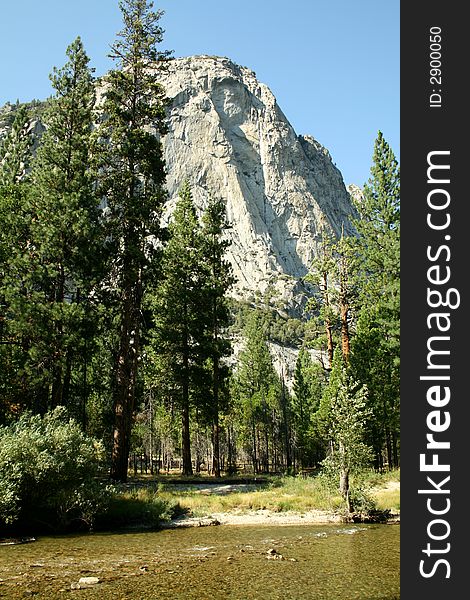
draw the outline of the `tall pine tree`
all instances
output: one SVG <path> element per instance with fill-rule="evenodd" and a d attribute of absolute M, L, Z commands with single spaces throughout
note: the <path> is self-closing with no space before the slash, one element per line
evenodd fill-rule
<path fill-rule="evenodd" d="M 30 118 L 28 109 L 23 105 L 17 109 L 12 126 L 0 148 L 0 331 L 0 422 L 27 405 L 27 382 L 23 374 L 27 351 L 24 340 L 17 329 L 18 314 L 14 310 L 16 299 L 22 292 L 18 283 L 18 277 L 29 240 L 29 227 L 30 219 L 28 203 L 28 195 L 30 191 L 28 169 L 31 157 L 32 136 L 30 129 Z"/>
<path fill-rule="evenodd" d="M 312 263 L 311 271 L 305 279 L 316 286 L 318 292 L 309 300 L 308 309 L 316 313 L 315 320 L 321 323 L 325 329 L 329 366 L 331 370 L 335 345 L 335 332 L 339 330 L 339 335 L 343 358 L 348 362 L 350 353 L 351 341 L 351 315 L 357 295 L 355 274 L 356 268 L 355 254 L 351 249 L 350 239 L 345 236 L 343 230 L 340 237 L 336 239 L 332 231 L 323 222 L 320 232 L 321 243 L 319 256 Z"/>
<path fill-rule="evenodd" d="M 367 405 L 367 387 L 354 380 L 351 371 L 342 355 L 336 350 L 329 384 L 325 391 L 322 401 L 326 401 L 328 408 L 328 423 L 329 451 L 323 465 L 335 473 L 339 479 L 339 488 L 349 513 L 353 508 L 350 496 L 350 475 L 369 465 L 372 457 L 371 448 L 364 442 L 366 423 L 369 411 Z"/>
<path fill-rule="evenodd" d="M 98 203 L 94 194 L 92 175 L 90 171 L 90 144 L 95 96 L 93 79 L 81 40 L 77 38 L 67 49 L 68 61 L 64 67 L 53 71 L 51 78 L 55 93 L 44 116 L 46 126 L 31 174 L 31 190 L 27 197 L 28 229 L 26 242 L 15 261 L 16 275 L 12 284 L 10 307 L 15 316 L 15 333 L 21 341 L 26 357 L 23 369 L 32 408 L 42 413 L 52 406 L 69 402 L 73 362 L 81 343 L 85 309 L 82 301 L 91 291 L 99 232 Z"/>
<path fill-rule="evenodd" d="M 150 303 L 154 321 L 151 346 L 149 350 L 149 357 L 154 361 L 153 368 L 158 383 L 169 389 L 168 394 L 181 415 L 181 432 L 183 471 L 185 475 L 192 474 L 190 427 L 191 408 L 197 404 L 203 392 L 208 390 L 205 385 L 207 374 L 205 363 L 209 356 L 209 350 L 207 346 L 207 321 L 205 314 L 208 299 L 205 290 L 206 269 L 203 252 L 203 241 L 188 181 L 182 184 L 178 201 L 169 228 L 169 240 L 164 251 L 162 265 L 162 278 L 153 295 Z"/>
<path fill-rule="evenodd" d="M 386 460 L 390 468 L 399 464 L 399 355 L 400 311 L 400 171 L 395 155 L 380 131 L 374 145 L 371 176 L 364 190 L 363 201 L 357 204 L 360 216 L 355 225 L 359 234 L 355 248 L 361 267 L 358 273 L 361 309 L 357 325 L 357 333 L 354 340 L 352 357 L 355 374 L 369 387 L 369 404 L 373 410 L 368 429 L 368 441 L 374 448 L 377 468 L 381 468 Z"/>
<path fill-rule="evenodd" d="M 307 348 L 301 347 L 295 366 L 293 389 L 292 408 L 295 442 L 300 467 L 313 467 L 318 461 L 322 453 L 321 441 L 312 429 L 314 417 L 319 407 L 323 389 L 326 383 L 325 371 L 319 363 L 314 363 Z"/>
<path fill-rule="evenodd" d="M 225 203 L 221 200 L 210 199 L 208 206 L 203 215 L 202 237 L 203 241 L 203 255 L 207 271 L 207 276 L 204 283 L 204 290 L 207 297 L 205 308 L 208 327 L 207 337 L 209 366 L 211 371 L 209 395 L 210 416 L 212 424 L 213 454 L 213 472 L 216 477 L 220 477 L 220 433 L 219 418 L 223 396 L 222 391 L 225 386 L 229 371 L 227 365 L 223 363 L 223 359 L 229 355 L 231 350 L 226 331 L 229 324 L 230 317 L 228 304 L 226 296 L 228 290 L 234 281 L 230 264 L 225 260 L 224 255 L 229 244 L 228 240 L 223 238 L 224 231 L 228 228 L 225 213 Z"/>
<path fill-rule="evenodd" d="M 165 133 L 165 93 L 158 81 L 158 72 L 169 53 L 157 50 L 163 38 L 163 31 L 159 24 L 162 13 L 153 10 L 153 3 L 146 0 L 121 0 L 120 5 L 124 26 L 112 48 L 112 57 L 118 66 L 106 76 L 104 101 L 102 105 L 103 119 L 97 134 L 101 142 L 99 168 L 99 190 L 107 205 L 107 222 L 110 245 L 109 287 L 112 291 L 116 318 L 116 338 L 113 399 L 114 407 L 114 425 L 111 476 L 114 480 L 126 481 L 132 420 L 134 411 L 142 329 L 142 301 L 147 288 L 155 276 L 156 257 L 161 236 L 160 219 L 161 208 L 166 198 L 164 188 L 165 170 L 160 136 Z"/>
<path fill-rule="evenodd" d="M 271 355 L 261 326 L 260 317 L 254 312 L 250 315 L 243 332 L 245 345 L 238 357 L 238 362 L 234 377 L 234 394 L 238 399 L 244 440 L 248 451 L 251 456 L 254 474 L 258 473 L 263 462 L 267 471 L 269 456 L 269 437 L 271 421 L 272 408 L 278 404 L 278 394 L 280 390 L 280 383 L 274 368 Z"/>

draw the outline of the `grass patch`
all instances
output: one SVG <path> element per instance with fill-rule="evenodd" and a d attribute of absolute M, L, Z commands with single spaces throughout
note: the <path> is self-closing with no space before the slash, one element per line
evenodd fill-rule
<path fill-rule="evenodd" d="M 385 487 L 391 483 L 400 482 L 400 469 L 393 469 L 395 470 L 381 472 L 377 472 L 370 470 L 363 472 L 358 479 L 366 485 L 371 488 L 376 488 Z"/>
<path fill-rule="evenodd" d="M 378 490 L 373 492 L 372 495 L 376 503 L 378 509 L 383 510 L 389 510 L 393 513 L 398 513 L 400 510 L 400 489 L 396 490 Z"/>
<path fill-rule="evenodd" d="M 159 496 L 168 502 L 175 503 L 195 516 L 204 516 L 220 512 L 240 511 L 244 512 L 267 509 L 276 512 L 292 511 L 302 513 L 315 509 L 331 511 L 337 510 L 341 505 L 342 501 L 339 495 L 333 491 L 326 480 L 320 477 L 305 479 L 294 477 L 273 478 L 267 485 L 245 491 L 238 491 L 224 495 L 216 494 L 205 494 L 195 488 L 184 490 L 172 489 L 172 485 L 164 486 Z"/>
<path fill-rule="evenodd" d="M 382 473 L 366 473 L 364 480 L 369 489 L 369 493 L 376 504 L 377 509 L 382 510 L 389 510 L 393 513 L 400 513 L 400 469 Z"/>

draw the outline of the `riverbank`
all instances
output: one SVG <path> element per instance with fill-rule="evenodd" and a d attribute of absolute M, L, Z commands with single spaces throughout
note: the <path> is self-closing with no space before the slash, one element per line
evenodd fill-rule
<path fill-rule="evenodd" d="M 351 520 L 366 520 L 369 512 L 371 520 L 393 523 L 399 522 L 400 492 L 399 471 L 391 474 L 370 476 L 367 482 L 363 482 L 359 495 L 356 491 L 356 501 L 358 505 L 358 513 L 350 516 L 345 515 L 342 498 L 321 478 L 303 479 L 288 477 L 261 483 L 177 483 L 173 482 L 169 485 L 160 484 L 160 498 L 179 507 L 181 514 L 161 526 L 165 528 L 220 525 L 248 525 L 265 526 L 339 523 Z"/>
<path fill-rule="evenodd" d="M 98 513 L 91 524 L 91 529 L 96 532 L 139 531 L 220 525 L 260 526 L 307 525 L 352 522 L 399 522 L 400 490 L 399 471 L 384 474 L 367 473 L 353 483 L 353 503 L 357 514 L 346 514 L 343 500 L 339 494 L 335 483 L 321 475 L 309 477 L 275 476 L 213 479 L 209 477 L 194 477 L 190 479 L 176 476 L 152 478 L 131 478 L 128 483 L 109 487 L 107 506 Z M 12 539 L 30 536 L 79 532 L 90 529 L 89 524 L 78 522 L 75 527 L 57 529 L 47 526 L 45 520 L 39 521 L 41 515 L 36 515 L 36 521 L 31 523 L 20 523 L 18 527 L 4 531 L 5 543 Z"/>
<path fill-rule="evenodd" d="M 214 513 L 208 516 L 198 517 L 184 515 L 171 520 L 161 525 L 162 529 L 172 529 L 190 527 L 200 527 L 222 525 L 245 526 L 272 526 L 295 525 L 309 525 L 318 524 L 341 523 L 342 519 L 341 515 L 327 511 L 313 510 L 303 513 L 294 512 L 278 513 L 264 509 L 266 510 L 246 511 L 234 511 L 230 512 Z"/>

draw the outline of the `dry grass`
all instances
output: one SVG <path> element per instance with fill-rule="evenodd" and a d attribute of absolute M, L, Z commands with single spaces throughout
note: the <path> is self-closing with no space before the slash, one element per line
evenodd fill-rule
<path fill-rule="evenodd" d="M 398 513 L 400 510 L 400 489 L 396 490 L 379 490 L 373 492 L 373 497 L 376 502 L 378 509 L 383 510 L 389 510 L 393 513 Z"/>
<path fill-rule="evenodd" d="M 290 477 L 286 477 L 273 482 L 265 487 L 247 491 L 238 491 L 223 495 L 215 494 L 207 494 L 195 489 L 184 491 L 171 489 L 172 485 L 163 488 L 158 495 L 167 502 L 176 503 L 183 509 L 195 516 L 203 516 L 218 513 L 237 511 L 247 512 L 266 509 L 275 512 L 286 512 L 290 511 L 302 513 L 316 509 L 334 511 L 340 507 L 342 503 L 340 496 L 332 494 L 326 483 L 319 478 L 304 480 Z"/>
<path fill-rule="evenodd" d="M 389 510 L 393 513 L 399 513 L 400 509 L 400 470 L 394 470 L 380 475 L 378 478 L 370 480 L 370 493 L 376 503 L 378 509 L 383 510 Z"/>

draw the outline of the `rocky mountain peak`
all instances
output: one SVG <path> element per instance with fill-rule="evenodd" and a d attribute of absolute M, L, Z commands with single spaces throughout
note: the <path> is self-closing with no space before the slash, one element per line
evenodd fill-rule
<path fill-rule="evenodd" d="M 161 81 L 171 102 L 169 112 L 169 131 L 164 140 L 168 176 L 167 185 L 170 196 L 169 211 L 176 201 L 179 187 L 186 177 L 191 183 L 196 204 L 203 208 L 210 194 L 226 199 L 228 217 L 233 226 L 229 233 L 232 242 L 228 257 L 232 264 L 237 281 L 234 292 L 235 297 L 245 298 L 272 290 L 294 311 L 302 303 L 303 285 L 299 280 L 307 273 L 318 246 L 321 223 L 326 222 L 338 235 L 343 225 L 346 232 L 352 232 L 350 218 L 354 210 L 340 172 L 335 166 L 328 151 L 311 136 L 298 136 L 286 118 L 268 87 L 258 81 L 253 70 L 237 65 L 227 58 L 210 56 L 195 56 L 171 60 Z"/>

